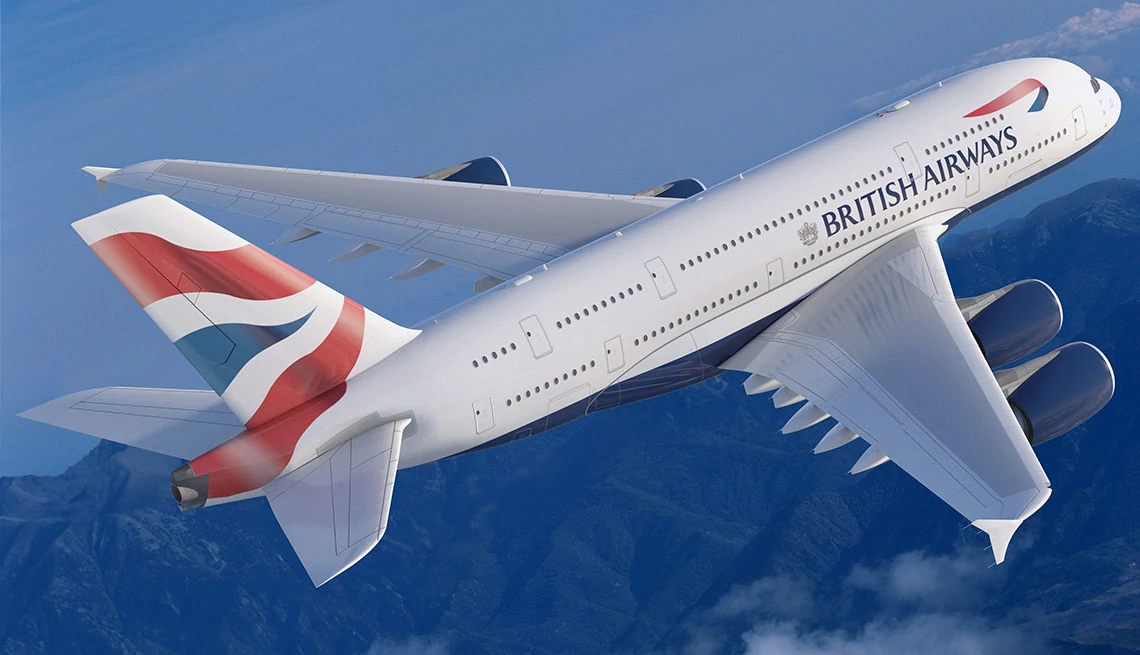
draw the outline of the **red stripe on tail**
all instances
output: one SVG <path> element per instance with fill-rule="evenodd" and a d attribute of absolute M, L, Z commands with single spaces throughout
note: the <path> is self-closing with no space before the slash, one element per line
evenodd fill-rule
<path fill-rule="evenodd" d="M 208 475 L 208 497 L 212 499 L 223 498 L 259 489 L 278 477 L 288 464 L 302 435 L 317 418 L 344 396 L 347 384 L 341 383 L 276 420 L 242 433 L 191 461 L 190 466 L 195 476 Z"/>
<path fill-rule="evenodd" d="M 294 295 L 315 283 L 312 278 L 250 244 L 235 249 L 220 251 L 194 250 L 175 245 L 158 236 L 146 233 L 133 232 L 113 235 L 91 245 L 92 249 L 142 307 L 146 307 L 156 301 L 180 293 L 212 292 L 249 300 L 270 300 Z"/>
<path fill-rule="evenodd" d="M 246 424 L 251 428 L 256 427 L 345 381 L 358 360 L 362 348 L 365 322 L 365 312 L 362 306 L 346 297 L 337 321 L 329 334 L 317 348 L 297 361 L 284 371 L 273 384 L 262 403 Z"/>

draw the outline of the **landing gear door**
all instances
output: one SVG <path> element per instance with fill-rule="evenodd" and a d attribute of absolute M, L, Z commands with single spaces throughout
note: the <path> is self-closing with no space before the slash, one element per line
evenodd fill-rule
<path fill-rule="evenodd" d="M 532 315 L 520 321 L 520 325 L 532 349 L 535 358 L 540 358 L 548 354 L 552 351 L 552 347 L 543 329 L 539 320 L 536 316 Z"/>
<path fill-rule="evenodd" d="M 1085 137 L 1087 133 L 1087 128 L 1083 108 L 1079 105 L 1072 113 L 1075 138 L 1079 141 Z"/>

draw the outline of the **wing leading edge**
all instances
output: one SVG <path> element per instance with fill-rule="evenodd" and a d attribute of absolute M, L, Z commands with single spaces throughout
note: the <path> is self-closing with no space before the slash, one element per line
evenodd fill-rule
<path fill-rule="evenodd" d="M 1008 544 L 1017 527 L 1044 504 L 1051 493 L 1049 482 L 957 306 L 936 241 L 941 228 L 923 228 L 896 238 L 823 286 L 731 358 L 720 368 L 747 371 L 778 381 L 872 445 L 868 452 L 877 463 L 890 459 L 990 536 L 996 561 L 1003 562 Z"/>
<path fill-rule="evenodd" d="M 291 225 L 305 235 L 324 232 L 365 244 L 418 254 L 429 259 L 502 279 L 515 277 L 613 231 L 679 202 L 677 197 L 644 195 L 634 196 L 590 193 L 449 181 L 165 159 L 145 162 L 118 169 L 93 167 L 83 169 L 95 177 L 101 190 L 113 183 Z"/>

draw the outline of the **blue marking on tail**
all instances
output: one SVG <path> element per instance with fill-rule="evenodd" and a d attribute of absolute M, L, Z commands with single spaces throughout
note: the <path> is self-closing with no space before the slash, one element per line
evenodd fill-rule
<path fill-rule="evenodd" d="M 299 319 L 282 325 L 266 326 L 238 323 L 225 324 L 203 328 L 189 334 L 176 341 L 175 345 L 197 370 L 216 393 L 223 394 L 240 370 L 254 357 L 266 349 L 292 335 L 313 315 L 311 311 Z"/>

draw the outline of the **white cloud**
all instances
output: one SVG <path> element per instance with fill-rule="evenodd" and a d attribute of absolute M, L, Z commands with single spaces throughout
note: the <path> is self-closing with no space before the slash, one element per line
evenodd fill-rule
<path fill-rule="evenodd" d="M 964 554 L 953 556 L 928 554 L 921 552 L 907 552 L 877 568 L 870 568 L 860 565 L 855 566 L 845 582 L 849 587 L 873 592 L 882 604 L 906 604 L 939 609 L 962 609 L 974 606 L 985 600 L 983 596 L 1001 582 L 1002 568 L 987 566 L 990 561 L 984 553 Z"/>
<path fill-rule="evenodd" d="M 1037 35 L 1006 43 L 977 53 L 960 64 L 933 72 L 896 87 L 857 98 L 854 105 L 866 109 L 880 107 L 889 101 L 908 94 L 964 71 L 1000 61 L 1016 58 L 1035 56 L 1064 56 L 1080 60 L 1091 70 L 1099 72 L 1111 69 L 1111 63 L 1099 56 L 1091 55 L 1089 51 L 1132 31 L 1140 26 L 1140 3 L 1124 2 L 1117 10 L 1095 8 L 1082 15 L 1070 18 L 1054 29 Z"/>
<path fill-rule="evenodd" d="M 751 616 L 758 613 L 783 618 L 802 618 L 810 616 L 813 610 L 812 590 L 809 585 L 786 576 L 778 576 L 760 579 L 748 585 L 734 587 L 708 611 L 709 618 L 717 620 L 727 620 Z"/>
<path fill-rule="evenodd" d="M 749 584 L 734 587 L 707 610 L 697 615 L 687 626 L 688 640 L 682 652 L 686 655 L 702 655 L 730 651 L 761 655 L 868 655 L 886 653 L 911 653 L 963 655 L 1046 653 L 1049 649 L 1045 636 L 1027 632 L 1001 616 L 990 616 L 985 609 L 990 595 L 997 590 L 1004 576 L 999 567 L 990 567 L 984 554 L 933 555 L 922 552 L 907 552 L 877 567 L 855 566 L 836 590 L 817 590 L 810 581 L 781 576 L 763 578 Z"/>

